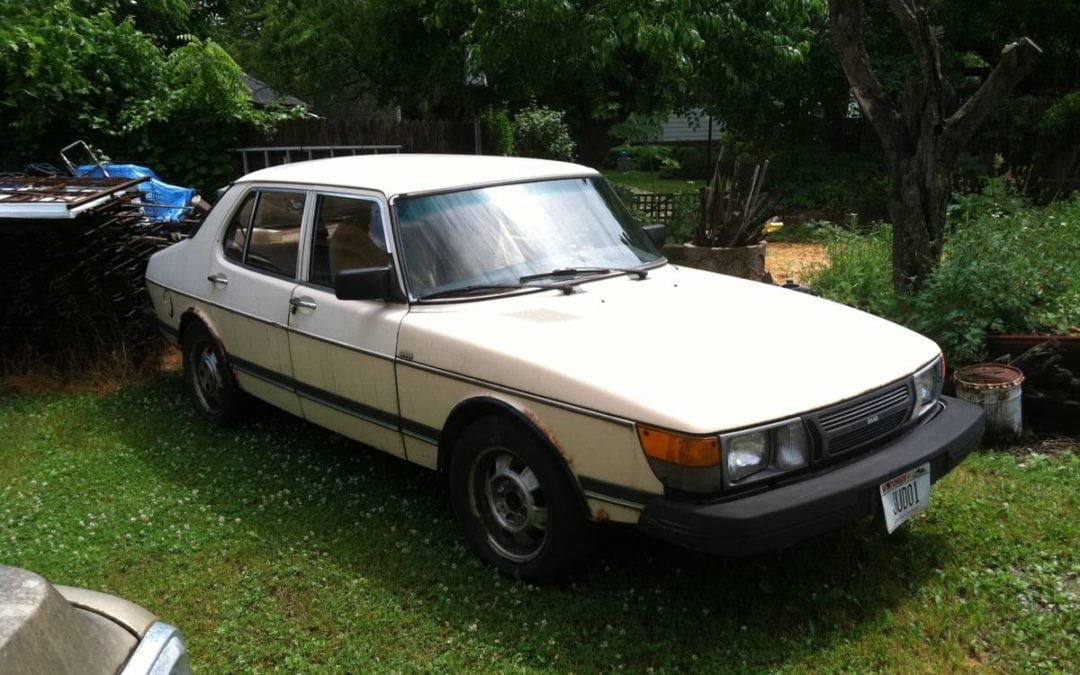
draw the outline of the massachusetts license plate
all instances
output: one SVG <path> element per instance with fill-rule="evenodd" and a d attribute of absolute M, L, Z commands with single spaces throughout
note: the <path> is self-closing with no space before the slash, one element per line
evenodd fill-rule
<path fill-rule="evenodd" d="M 913 516 L 925 510 L 929 504 L 931 483 L 929 462 L 884 482 L 880 487 L 881 501 L 889 534 Z"/>

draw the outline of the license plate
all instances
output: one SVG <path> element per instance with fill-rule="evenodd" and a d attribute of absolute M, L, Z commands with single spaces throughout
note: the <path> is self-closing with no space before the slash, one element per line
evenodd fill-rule
<path fill-rule="evenodd" d="M 888 532 L 892 532 L 913 516 L 925 510 L 929 504 L 931 482 L 929 462 L 884 482 L 879 488 Z"/>

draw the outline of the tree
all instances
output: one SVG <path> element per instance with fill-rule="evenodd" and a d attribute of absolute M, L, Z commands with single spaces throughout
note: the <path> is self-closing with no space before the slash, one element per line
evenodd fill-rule
<path fill-rule="evenodd" d="M 124 14 L 107 1 L 50 0 L 37 7 L 17 0 L 0 0 L 0 138 L 0 164 L 13 169 L 32 161 L 57 161 L 59 148 L 74 140 L 83 138 L 115 159 L 149 164 L 166 179 L 207 189 L 219 187 L 232 176 L 229 151 L 244 133 L 267 127 L 286 113 L 255 109 L 241 80 L 241 69 L 219 45 L 190 36 L 150 35 L 139 28 L 139 24 L 170 30 L 189 20 L 182 0 L 163 0 L 122 7 L 133 12 Z M 174 50 L 161 46 L 175 43 Z"/>
<path fill-rule="evenodd" d="M 864 0 L 829 0 L 830 31 L 833 45 L 862 112 L 873 127 L 881 144 L 889 178 L 888 209 L 893 225 L 893 284 L 900 293 L 917 289 L 941 260 L 946 206 L 950 193 L 950 178 L 959 154 L 996 106 L 1030 72 L 1041 49 L 1026 37 L 1005 46 L 997 65 L 974 93 L 961 104 L 950 82 L 943 75 L 938 29 L 930 23 L 924 0 L 886 0 L 890 12 L 914 53 L 916 66 L 898 103 L 887 93 L 872 68 L 864 36 Z"/>

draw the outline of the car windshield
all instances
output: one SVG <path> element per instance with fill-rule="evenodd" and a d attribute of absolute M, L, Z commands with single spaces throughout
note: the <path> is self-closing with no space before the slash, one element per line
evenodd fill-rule
<path fill-rule="evenodd" d="M 402 198 L 396 204 L 401 257 L 412 297 L 421 299 L 430 296 L 453 297 L 457 288 L 463 295 L 474 292 L 506 292 L 539 285 L 528 281 L 551 275 L 550 281 L 648 267 L 664 259 L 607 183 L 602 178 L 575 178 L 493 186 L 440 194 Z"/>

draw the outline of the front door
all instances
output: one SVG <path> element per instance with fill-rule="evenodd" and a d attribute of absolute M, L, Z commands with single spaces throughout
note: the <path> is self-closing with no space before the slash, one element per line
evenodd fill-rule
<path fill-rule="evenodd" d="M 403 457 L 405 453 L 400 428 L 394 363 L 398 326 L 408 310 L 408 305 L 377 301 L 338 300 L 333 292 L 333 275 L 343 270 L 388 265 L 385 207 L 379 199 L 351 195 L 315 194 L 311 227 L 308 231 L 306 265 L 301 284 L 293 288 L 289 320 L 291 357 L 296 389 L 305 418 L 389 453 Z"/>

